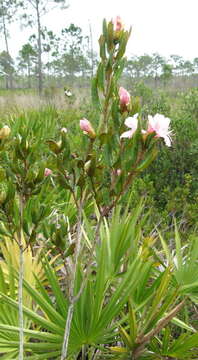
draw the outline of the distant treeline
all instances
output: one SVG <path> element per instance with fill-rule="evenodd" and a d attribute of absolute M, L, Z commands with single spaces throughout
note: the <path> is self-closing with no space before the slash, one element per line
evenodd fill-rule
<path fill-rule="evenodd" d="M 92 31 L 91 26 L 89 35 L 84 35 L 81 28 L 73 24 L 68 27 L 61 30 L 59 34 L 55 34 L 52 30 L 46 28 L 42 23 L 44 15 L 57 6 L 61 6 L 67 9 L 67 0 L 61 0 L 57 1 L 37 0 L 0 0 L 0 27 L 1 33 L 4 39 L 4 44 L 0 52 L 0 87 L 9 89 L 16 88 L 34 88 L 38 87 L 40 94 L 43 87 L 54 86 L 60 86 L 78 84 L 85 86 L 88 81 L 93 75 L 97 66 L 98 59 L 96 54 L 93 50 L 92 37 Z M 132 56 L 127 59 L 124 76 L 129 80 L 132 78 L 137 80 L 144 79 L 156 85 L 161 84 L 165 85 L 171 81 L 178 85 L 190 82 L 190 86 L 198 86 L 198 57 L 189 61 L 178 55 L 171 55 L 168 59 L 156 53 L 150 55 L 146 54 L 139 56 Z M 16 59 L 12 57 L 12 49 L 10 49 L 9 39 L 12 35 L 10 32 L 10 24 L 14 19 L 24 26 L 32 26 L 33 33 L 21 48 Z"/>

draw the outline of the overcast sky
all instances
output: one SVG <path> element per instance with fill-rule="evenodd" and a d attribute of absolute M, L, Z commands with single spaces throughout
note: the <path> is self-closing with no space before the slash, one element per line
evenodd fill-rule
<path fill-rule="evenodd" d="M 70 7 L 63 11 L 54 11 L 43 18 L 42 22 L 55 32 L 62 28 L 67 27 L 72 23 L 81 27 L 85 35 L 89 34 L 89 21 L 92 28 L 95 50 L 98 50 L 97 41 L 100 34 L 102 21 L 105 16 L 109 20 L 119 14 L 128 28 L 131 24 L 133 29 L 131 38 L 128 47 L 128 55 L 134 54 L 138 55 L 146 53 L 150 54 L 156 52 L 167 57 L 171 54 L 181 55 L 186 59 L 192 59 L 198 56 L 198 0 L 101 0 L 70 0 Z M 13 24 L 10 42 L 10 46 L 13 50 L 12 53 L 16 54 L 20 47 L 27 41 L 28 37 L 33 31 L 32 28 L 28 33 L 25 29 L 21 31 Z"/>

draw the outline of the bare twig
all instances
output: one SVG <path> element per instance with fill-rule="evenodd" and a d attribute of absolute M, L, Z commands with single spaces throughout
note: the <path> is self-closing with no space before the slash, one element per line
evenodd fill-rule
<path fill-rule="evenodd" d="M 184 306 L 185 302 L 186 299 L 185 299 L 179 303 L 176 307 L 171 310 L 169 314 L 168 314 L 158 322 L 155 328 L 145 335 L 137 338 L 136 343 L 139 344 L 133 352 L 132 357 L 133 360 L 138 359 L 140 355 L 143 351 L 146 343 L 148 343 L 152 337 L 153 337 L 163 329 L 176 315 L 181 309 Z"/>
<path fill-rule="evenodd" d="M 23 257 L 23 246 L 24 245 L 20 244 L 19 249 L 19 274 L 18 293 L 18 297 L 19 315 L 19 329 L 20 327 L 19 336 L 19 342 L 20 340 L 19 349 L 19 360 L 23 360 L 23 345 L 24 341 L 23 330 L 23 274 L 24 270 Z"/>
<path fill-rule="evenodd" d="M 75 258 L 74 268 L 73 272 L 73 276 L 71 280 L 69 298 L 70 304 L 68 308 L 68 312 L 67 317 L 65 329 L 64 338 L 62 349 L 61 360 L 66 360 L 68 351 L 68 345 L 71 326 L 73 315 L 75 303 L 78 301 L 81 295 L 86 284 L 87 279 L 90 273 L 93 259 L 93 255 L 95 250 L 96 245 L 98 242 L 99 233 L 100 227 L 102 223 L 102 216 L 100 215 L 96 228 L 95 232 L 94 241 L 91 251 L 89 259 L 80 289 L 76 295 L 74 295 L 74 288 L 76 275 L 79 256 L 81 247 L 82 229 L 82 209 L 83 205 L 82 202 L 78 209 L 79 214 L 78 218 L 77 229 L 77 240 Z"/>
<path fill-rule="evenodd" d="M 61 360 L 66 360 L 68 352 L 68 345 L 70 333 L 72 318 L 73 318 L 74 306 L 74 302 L 73 302 L 69 304 L 68 310 L 66 324 L 65 328 L 64 339 L 62 349 Z"/>
<path fill-rule="evenodd" d="M 102 217 L 101 215 L 98 221 L 95 233 L 94 240 L 88 262 L 87 263 L 86 272 L 85 272 L 81 286 L 77 294 L 74 298 L 74 301 L 77 302 L 80 297 L 82 293 L 89 275 L 91 271 L 91 267 L 93 259 L 94 252 L 96 247 L 96 245 L 99 241 L 99 233 L 100 227 L 102 223 Z"/>
<path fill-rule="evenodd" d="M 23 360 L 23 355 L 24 351 L 23 350 L 24 345 L 23 326 L 23 275 L 24 271 L 23 254 L 23 232 L 22 228 L 23 224 L 23 196 L 21 193 L 20 200 L 20 226 L 18 234 L 19 254 L 19 270 L 18 291 L 18 301 L 19 321 L 19 360 Z"/>
<path fill-rule="evenodd" d="M 73 316 L 75 300 L 74 293 L 75 282 L 77 270 L 78 260 L 81 246 L 82 230 L 82 224 L 81 226 L 82 220 L 82 208 L 83 204 L 81 203 L 78 207 L 78 220 L 77 225 L 76 244 L 75 255 L 74 266 L 74 270 L 70 285 L 69 300 L 70 304 L 69 304 L 66 323 L 65 328 L 63 343 L 62 347 L 61 360 L 66 360 L 68 352 L 68 346 L 71 327 L 72 320 Z"/>

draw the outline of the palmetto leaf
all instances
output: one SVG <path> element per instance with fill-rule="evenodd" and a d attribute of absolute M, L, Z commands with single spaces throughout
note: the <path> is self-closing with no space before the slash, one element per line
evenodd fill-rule
<path fill-rule="evenodd" d="M 198 294 L 198 242 L 198 238 L 194 238 L 191 243 L 185 256 L 184 256 L 183 252 L 181 248 L 180 247 L 178 251 L 181 253 L 180 257 L 181 259 L 182 256 L 182 260 L 180 259 L 180 264 L 177 268 L 174 273 L 177 281 L 181 288 L 181 292 L 185 294 L 194 295 Z M 178 234 L 177 237 L 179 236 Z M 178 259 L 178 254 L 177 257 Z"/>
<path fill-rule="evenodd" d="M 86 282 L 82 293 L 75 307 L 69 342 L 69 355 L 77 354 L 84 344 L 97 346 L 104 343 L 113 341 L 118 331 L 118 326 L 115 324 L 120 321 L 119 316 L 129 297 L 136 291 L 139 281 L 144 274 L 151 266 L 149 261 L 145 263 L 142 259 L 140 255 L 136 255 L 130 262 L 128 267 L 122 275 L 116 272 L 114 267 L 109 266 L 112 258 L 112 249 L 114 245 L 107 235 L 107 230 L 108 224 L 106 224 L 106 231 L 102 230 L 101 245 L 97 250 L 95 272 Z M 51 352 L 59 359 L 62 346 L 65 324 L 65 320 L 67 315 L 68 303 L 63 293 L 54 269 L 45 258 L 42 264 L 42 270 L 48 281 L 48 287 L 53 295 L 53 301 L 46 291 L 43 283 L 35 277 L 36 286 L 32 286 L 28 281 L 24 280 L 23 285 L 25 291 L 31 299 L 31 303 L 35 305 L 35 311 L 27 306 L 23 306 L 24 317 L 28 319 L 29 322 L 34 324 L 34 331 L 28 327 L 24 328 L 25 342 L 24 349 L 39 359 L 45 354 L 46 360 Z M 16 352 L 18 349 L 18 323 L 7 323 L 5 318 L 3 324 L 0 320 L 0 345 L 1 353 L 4 353 L 3 348 L 12 349 Z M 18 304 L 16 299 L 11 297 L 3 291 L 3 284 L 0 296 L 2 306 L 6 306 L 17 314 Z M 76 282 L 76 292 L 81 285 L 83 274 L 80 264 L 79 265 Z M 130 241 L 126 247 L 130 248 Z M 132 231 L 129 225 L 128 231 Z M 37 343 L 32 342 L 33 338 Z M 120 270 L 116 265 L 118 272 Z"/>
<path fill-rule="evenodd" d="M 119 210 L 112 215 L 112 219 L 103 222 L 100 233 L 100 242 L 97 246 L 90 274 L 86 279 L 83 290 L 74 308 L 74 313 L 72 321 L 69 342 L 69 352 L 68 359 L 78 356 L 83 346 L 101 347 L 105 344 L 115 344 L 115 339 L 119 339 L 119 329 L 122 329 L 122 337 L 130 344 L 132 350 L 136 345 L 136 341 L 139 335 L 146 336 L 168 312 L 178 295 L 178 286 L 177 281 L 173 281 L 177 268 L 172 269 L 174 262 L 166 247 L 167 256 L 171 259 L 169 267 L 156 268 L 155 259 L 148 254 L 143 256 L 141 249 L 135 252 L 140 237 L 137 224 L 139 213 L 137 208 L 133 221 L 128 214 L 124 214 L 121 224 Z M 55 264 L 50 264 L 45 257 L 41 264 L 41 271 L 47 282 L 43 282 L 34 274 L 34 283 L 24 280 L 24 291 L 31 301 L 23 306 L 24 320 L 24 340 L 25 358 L 35 359 L 60 359 L 62 345 L 69 302 L 65 295 L 58 277 Z M 0 353 L 4 356 L 8 355 L 17 358 L 19 344 L 18 311 L 18 305 L 16 293 L 16 285 L 17 275 L 10 266 L 6 278 L 0 266 Z M 83 257 L 80 257 L 76 277 L 75 290 L 77 294 L 85 275 L 86 269 L 83 262 Z M 88 253 L 92 248 L 94 233 L 86 233 L 88 219 L 85 221 L 84 232 Z M 195 330 L 175 317 L 172 321 L 182 328 L 188 331 Z M 175 355 L 179 352 L 177 347 L 170 348 L 170 344 L 163 348 Z M 196 344 L 197 337 L 189 339 L 187 351 L 191 351 L 190 344 Z M 189 259 L 196 259 L 193 248 L 190 252 L 190 256 L 185 258 L 187 264 Z M 109 354 L 106 348 L 104 352 L 104 358 L 109 356 L 115 359 L 117 355 Z M 129 353 L 124 351 L 119 357 L 126 359 L 130 358 Z M 127 306 L 130 298 L 130 312 Z M 129 326 L 125 327 L 128 320 Z M 179 251 L 179 244 L 176 249 Z"/>
<path fill-rule="evenodd" d="M 198 355 L 198 333 L 195 333 L 195 334 L 188 336 L 187 334 L 183 334 L 176 340 L 174 342 L 172 346 L 172 347 L 167 354 L 167 355 L 175 358 L 184 359 L 196 359 Z"/>

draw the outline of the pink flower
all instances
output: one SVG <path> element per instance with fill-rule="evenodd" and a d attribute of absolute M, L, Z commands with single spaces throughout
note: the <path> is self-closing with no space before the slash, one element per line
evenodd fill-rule
<path fill-rule="evenodd" d="M 122 138 L 131 138 L 135 131 L 137 130 L 138 122 L 137 117 L 138 119 L 138 113 L 137 113 L 132 117 L 128 117 L 125 121 L 125 125 L 131 129 L 131 130 L 125 132 L 119 137 Z"/>
<path fill-rule="evenodd" d="M 48 168 L 45 168 L 44 172 L 44 176 L 47 177 L 47 176 L 52 175 L 52 170 Z"/>
<path fill-rule="evenodd" d="M 91 124 L 87 119 L 84 118 L 80 120 L 80 126 L 81 130 L 87 134 L 92 138 L 95 138 L 96 135 L 94 130 Z"/>
<path fill-rule="evenodd" d="M 122 21 L 120 16 L 116 16 L 116 18 L 111 22 L 113 22 L 114 30 L 115 31 L 120 31 L 124 29 L 124 25 Z"/>
<path fill-rule="evenodd" d="M 159 137 L 164 139 L 166 145 L 169 147 L 171 146 L 171 139 L 170 134 L 171 136 L 171 132 L 169 129 L 170 119 L 161 114 L 157 114 L 153 116 L 149 115 L 148 116 L 148 127 L 147 132 L 150 133 L 154 132 L 156 133 L 156 137 Z"/>
<path fill-rule="evenodd" d="M 120 87 L 119 90 L 119 94 L 120 102 L 121 106 L 125 106 L 129 105 L 130 101 L 130 95 L 128 91 L 122 87 Z"/>

